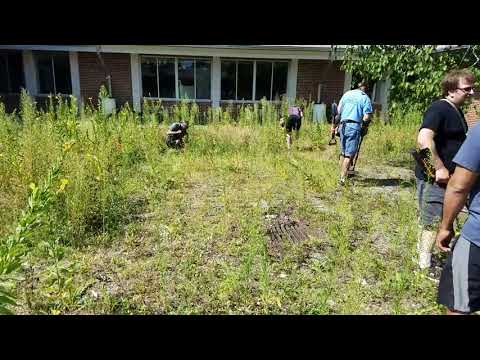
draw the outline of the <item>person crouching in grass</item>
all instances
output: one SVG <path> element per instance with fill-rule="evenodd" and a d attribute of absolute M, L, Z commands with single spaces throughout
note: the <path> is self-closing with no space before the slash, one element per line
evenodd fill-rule
<path fill-rule="evenodd" d="M 280 126 L 285 127 L 286 137 L 287 148 L 290 150 L 293 142 L 292 137 L 292 133 L 295 129 L 295 136 L 298 141 L 299 135 L 299 131 L 301 127 L 301 123 L 303 116 L 303 110 L 298 106 L 291 106 L 288 110 L 288 117 L 286 120 L 282 117 L 280 120 Z"/>
<path fill-rule="evenodd" d="M 173 148 L 180 149 L 178 148 L 183 148 L 184 144 L 184 137 L 187 136 L 188 123 L 184 121 L 182 122 L 176 122 L 170 125 L 166 137 L 166 143 L 168 147 Z"/>

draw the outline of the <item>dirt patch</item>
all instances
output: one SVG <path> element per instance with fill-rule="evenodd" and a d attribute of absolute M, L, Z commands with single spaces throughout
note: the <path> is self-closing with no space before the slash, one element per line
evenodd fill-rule
<path fill-rule="evenodd" d="M 372 244 L 374 248 L 379 254 L 383 256 L 387 256 L 389 254 L 390 248 L 391 245 L 385 235 L 379 232 L 377 232 L 373 234 L 372 239 Z"/>
<path fill-rule="evenodd" d="M 310 202 L 314 208 L 321 212 L 328 213 L 332 212 L 332 208 L 329 203 L 322 198 L 318 196 L 312 196 L 310 197 L 309 198 Z"/>
<path fill-rule="evenodd" d="M 409 169 L 382 165 L 384 166 L 366 166 L 361 168 L 360 171 L 355 171 L 355 174 L 352 179 L 354 183 L 366 189 L 370 193 L 380 193 L 389 194 L 389 196 L 393 196 L 400 195 L 400 193 L 407 193 L 411 191 L 414 185 L 415 180 L 413 171 Z"/>
<path fill-rule="evenodd" d="M 309 233 L 308 224 L 306 224 L 304 220 L 300 220 L 294 219 L 290 213 L 286 212 L 278 215 L 266 215 L 266 232 L 269 237 L 267 245 L 269 256 L 281 256 L 283 253 L 284 243 L 301 243 L 309 238 Z"/>

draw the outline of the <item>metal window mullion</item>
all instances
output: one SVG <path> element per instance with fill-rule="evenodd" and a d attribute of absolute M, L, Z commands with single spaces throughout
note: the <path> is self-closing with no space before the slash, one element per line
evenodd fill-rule
<path fill-rule="evenodd" d="M 178 99 L 179 99 L 179 95 L 178 76 L 178 58 L 176 57 L 174 58 L 175 74 L 175 98 Z"/>
<path fill-rule="evenodd" d="M 194 99 L 195 101 L 197 97 L 196 92 L 196 59 L 193 59 L 194 69 Z"/>
<path fill-rule="evenodd" d="M 210 95 L 209 100 L 213 101 L 212 102 L 212 107 L 213 105 L 214 96 L 213 95 L 215 91 L 213 91 L 214 89 L 214 74 L 213 67 L 214 57 L 213 57 L 208 60 L 209 61 L 210 75 Z"/>
<path fill-rule="evenodd" d="M 11 93 L 12 92 L 10 78 L 9 66 L 8 55 L 5 55 L 6 70 L 7 80 L 7 93 Z"/>
<path fill-rule="evenodd" d="M 270 97 L 270 101 L 273 101 L 273 85 L 274 69 L 274 62 L 272 62 L 271 73 L 271 82 Z"/>
<path fill-rule="evenodd" d="M 253 82 L 252 101 L 256 101 L 256 61 L 257 60 L 253 61 Z"/>
<path fill-rule="evenodd" d="M 156 70 L 157 86 L 157 96 L 160 100 L 161 96 L 160 98 L 160 94 L 159 87 L 160 89 L 159 82 L 159 58 L 155 58 L 156 60 Z"/>
<path fill-rule="evenodd" d="M 238 100 L 238 67 L 239 63 L 237 59 L 236 61 L 236 65 L 235 76 L 236 74 L 235 85 L 236 89 L 235 90 L 235 100 Z"/>
<path fill-rule="evenodd" d="M 52 72 L 53 78 L 54 90 L 54 94 L 57 95 L 56 86 L 55 72 L 54 65 L 54 57 L 52 54 L 51 58 Z"/>

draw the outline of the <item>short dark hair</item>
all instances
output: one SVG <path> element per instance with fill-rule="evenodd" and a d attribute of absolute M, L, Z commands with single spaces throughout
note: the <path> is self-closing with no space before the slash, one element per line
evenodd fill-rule
<path fill-rule="evenodd" d="M 363 87 L 367 87 L 368 89 L 368 85 L 366 81 L 364 80 L 363 80 L 359 82 L 357 86 L 358 88 Z"/>
<path fill-rule="evenodd" d="M 463 79 L 473 84 L 475 81 L 475 77 L 473 73 L 468 69 L 464 68 L 465 69 L 455 69 L 447 73 L 441 82 L 442 96 L 446 97 L 448 95 L 449 91 L 453 91 L 457 89 L 459 84 L 460 79 Z"/>

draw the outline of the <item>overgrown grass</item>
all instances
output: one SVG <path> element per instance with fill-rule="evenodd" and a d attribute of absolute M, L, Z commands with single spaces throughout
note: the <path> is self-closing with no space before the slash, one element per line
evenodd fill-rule
<path fill-rule="evenodd" d="M 440 313 L 434 302 L 435 284 L 422 273 L 416 273 L 413 261 L 417 227 L 413 186 L 408 179 L 396 189 L 359 181 L 345 189 L 337 188 L 337 150 L 327 145 L 329 135 L 328 124 L 315 125 L 307 118 L 292 151 L 286 151 L 283 129 L 278 126 L 278 119 L 287 109 L 287 103 L 274 107 L 267 103 L 243 108 L 235 118 L 229 109 L 201 115 L 196 107 L 185 102 L 167 112 L 160 104 L 148 104 L 143 117 L 126 108 L 108 118 L 92 107 L 82 108 L 78 118 L 75 101 L 63 102 L 39 113 L 25 95 L 19 115 L 9 115 L 0 109 L 0 238 L 11 235 L 29 196 L 28 184 L 42 182 L 68 140 L 70 150 L 62 165 L 63 190 L 55 197 L 44 226 L 31 235 L 32 248 L 19 271 L 19 279 L 11 287 L 19 305 L 13 309 L 20 313 L 57 313 L 290 314 L 386 314 Z M 365 178 L 394 178 L 398 167 L 411 168 L 412 164 L 407 151 L 413 144 L 420 117 L 413 113 L 410 119 L 394 119 L 390 124 L 374 123 L 364 143 L 358 167 Z M 309 225 L 309 238 L 299 243 L 284 241 L 279 256 L 272 256 L 265 224 L 280 213 Z M 180 118 L 190 120 L 192 124 L 185 149 L 178 151 L 165 148 L 164 137 L 168 124 Z"/>

